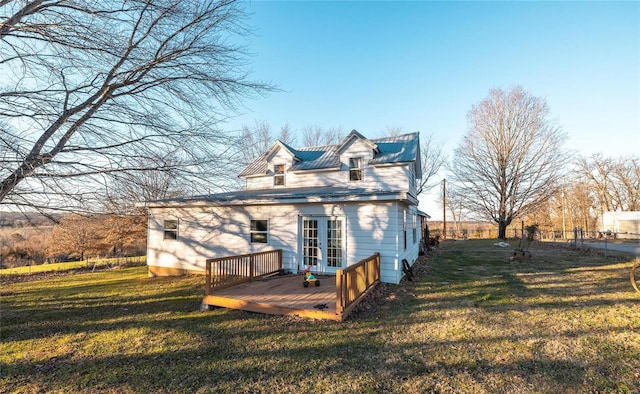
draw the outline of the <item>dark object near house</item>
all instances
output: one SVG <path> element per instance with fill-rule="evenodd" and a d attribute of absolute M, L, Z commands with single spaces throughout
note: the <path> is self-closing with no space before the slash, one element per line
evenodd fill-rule
<path fill-rule="evenodd" d="M 409 265 L 408 261 L 405 259 L 402 260 L 403 267 L 403 271 L 406 276 L 407 280 L 412 281 L 414 277 L 413 268 L 413 267 Z"/>

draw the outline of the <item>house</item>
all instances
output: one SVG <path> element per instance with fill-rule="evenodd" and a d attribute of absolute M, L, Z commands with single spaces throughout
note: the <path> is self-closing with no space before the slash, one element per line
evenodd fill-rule
<path fill-rule="evenodd" d="M 248 165 L 239 175 L 246 183 L 246 189 L 241 191 L 163 200 L 148 202 L 148 248 L 147 259 L 150 275 L 174 275 L 189 272 L 204 272 L 206 259 L 282 249 L 284 270 L 296 273 L 310 266 L 313 273 L 331 274 L 377 252 L 381 254 L 381 281 L 398 284 L 403 275 L 403 258 L 412 265 L 418 255 L 422 228 L 417 205 L 416 185 L 421 173 L 419 133 L 370 140 L 354 130 L 337 145 L 295 148 L 277 140 L 270 150 Z"/>

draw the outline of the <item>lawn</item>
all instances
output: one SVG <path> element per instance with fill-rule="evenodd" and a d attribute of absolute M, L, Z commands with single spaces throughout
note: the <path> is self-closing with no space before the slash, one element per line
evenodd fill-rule
<path fill-rule="evenodd" d="M 536 244 L 531 247 L 533 257 L 527 261 L 509 261 L 512 248 L 497 248 L 490 241 L 443 242 L 439 251 L 418 263 L 416 281 L 381 286 L 374 298 L 343 323 L 264 315 L 224 309 L 199 312 L 204 277 L 194 276 L 175 278 L 148 278 L 143 266 L 15 281 L 3 275 L 0 291 L 0 392 L 183 393 L 243 392 L 320 393 L 425 393 L 640 392 L 640 294 L 634 293 L 628 275 L 634 256 L 609 253 L 606 260 L 601 252 L 572 250 L 560 245 Z"/>
<path fill-rule="evenodd" d="M 14 275 L 37 274 L 74 270 L 99 269 L 110 268 L 118 266 L 146 264 L 146 256 L 134 256 L 135 257 L 96 258 L 79 261 L 23 266 L 0 269 L 0 277 L 7 275 Z"/>

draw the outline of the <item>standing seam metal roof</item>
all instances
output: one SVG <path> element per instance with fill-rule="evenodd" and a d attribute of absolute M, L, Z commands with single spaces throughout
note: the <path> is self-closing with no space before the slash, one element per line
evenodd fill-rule
<path fill-rule="evenodd" d="M 373 159 L 369 161 L 369 165 L 413 162 L 418 160 L 418 150 L 419 132 L 402 135 L 370 140 L 373 144 L 377 145 L 379 152 L 374 155 Z M 292 171 L 312 170 L 332 168 L 337 168 L 340 164 L 340 158 L 337 149 L 342 144 L 300 148 L 295 149 L 285 145 L 293 152 L 299 160 L 294 162 L 291 167 Z M 267 160 L 266 162 L 267 152 L 248 165 L 239 175 L 241 177 L 255 175 L 266 175 L 268 170 Z M 351 134 L 347 138 L 351 138 Z"/>

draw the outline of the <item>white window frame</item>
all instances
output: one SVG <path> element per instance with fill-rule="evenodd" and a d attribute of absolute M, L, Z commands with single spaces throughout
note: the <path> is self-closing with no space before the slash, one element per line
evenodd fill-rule
<path fill-rule="evenodd" d="M 179 219 L 164 219 L 163 224 L 163 240 L 171 241 L 178 240 L 179 234 Z"/>
<path fill-rule="evenodd" d="M 274 164 L 274 186 L 284 186 L 286 185 L 286 181 L 285 174 L 286 168 L 285 164 Z M 283 168 L 282 169 L 282 172 L 278 172 L 276 169 L 279 167 Z M 279 178 L 280 179 L 281 179 L 280 183 L 278 183 Z"/>
<path fill-rule="evenodd" d="M 250 243 L 255 244 L 269 244 L 269 226 L 270 224 L 268 219 L 251 219 L 249 225 L 249 239 Z M 266 230 L 261 230 L 257 228 L 257 222 L 266 222 Z M 264 235 L 264 242 L 259 240 L 254 240 L 254 235 Z M 256 222 L 256 227 L 253 226 L 254 222 Z"/>
<path fill-rule="evenodd" d="M 363 181 L 364 177 L 363 164 L 364 161 L 362 157 L 350 157 L 348 162 L 349 168 L 349 182 L 359 182 Z M 353 173 L 359 173 L 359 179 L 353 179 L 352 174 Z M 352 161 L 357 163 L 357 168 L 356 166 L 352 166 Z"/>

